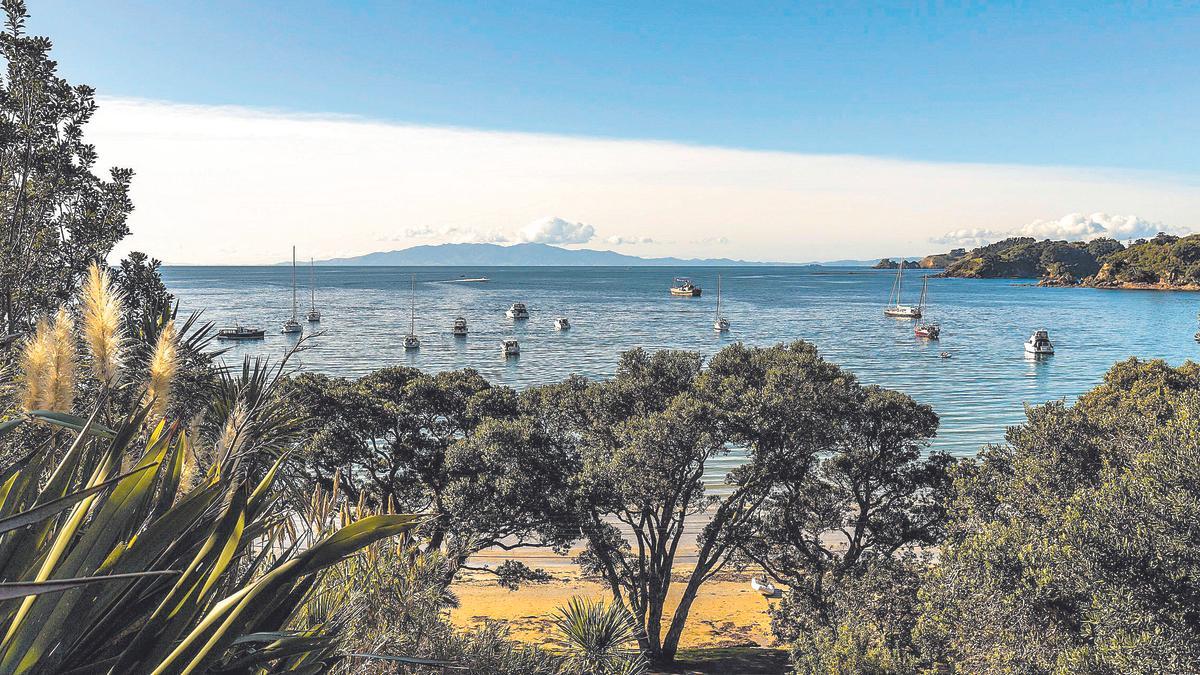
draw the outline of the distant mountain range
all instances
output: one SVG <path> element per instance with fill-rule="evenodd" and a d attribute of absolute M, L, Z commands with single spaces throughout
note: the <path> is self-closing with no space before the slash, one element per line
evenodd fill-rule
<path fill-rule="evenodd" d="M 316 261 L 316 264 L 358 266 L 681 266 L 685 265 L 706 266 L 793 265 L 798 263 L 756 262 L 722 258 L 708 259 L 684 259 L 672 257 L 648 258 L 623 254 L 612 251 L 585 249 L 568 249 L 547 244 L 524 243 L 505 246 L 485 243 L 459 243 L 455 244 L 422 245 L 395 251 L 369 253 L 361 256 Z"/>

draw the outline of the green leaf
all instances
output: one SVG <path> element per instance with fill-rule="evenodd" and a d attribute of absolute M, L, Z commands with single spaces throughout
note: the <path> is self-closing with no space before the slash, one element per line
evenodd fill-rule
<path fill-rule="evenodd" d="M 36 410 L 28 412 L 29 416 L 43 420 L 57 426 L 81 432 L 87 424 L 87 420 L 70 414 L 45 410 Z M 97 423 L 93 422 L 88 430 L 90 434 L 108 439 L 115 438 L 116 432 Z"/>
<path fill-rule="evenodd" d="M 47 593 L 60 592 L 89 584 L 107 581 L 126 580 L 154 576 L 174 575 L 179 573 L 173 570 L 167 570 L 77 578 L 56 579 L 39 582 L 8 582 L 0 583 L 0 600 L 6 600 Z"/>
<path fill-rule="evenodd" d="M 92 495 L 113 485 L 130 476 L 158 465 L 150 464 L 136 469 L 87 489 L 81 490 L 30 509 L 0 520 L 0 534 L 23 527 L 49 517 Z"/>

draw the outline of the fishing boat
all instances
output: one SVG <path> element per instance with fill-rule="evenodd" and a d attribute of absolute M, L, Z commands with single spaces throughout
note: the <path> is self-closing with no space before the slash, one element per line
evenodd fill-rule
<path fill-rule="evenodd" d="M 307 318 L 308 322 L 317 323 L 321 322 L 321 314 L 315 305 L 315 267 L 312 259 L 310 257 L 310 309 L 307 314 Z"/>
<path fill-rule="evenodd" d="M 932 340 L 940 339 L 940 326 L 935 323 L 920 323 L 914 329 L 914 333 L 916 337 Z"/>
<path fill-rule="evenodd" d="M 777 593 L 777 589 L 769 580 L 764 577 L 756 576 L 752 576 L 750 583 L 751 588 L 766 597 L 772 597 Z"/>
<path fill-rule="evenodd" d="M 281 332 L 285 334 L 296 334 L 301 332 L 302 328 L 297 319 L 297 301 L 296 278 L 296 263 L 295 248 L 293 245 L 292 258 L 292 313 L 290 318 L 284 322 Z"/>
<path fill-rule="evenodd" d="M 670 290 L 671 295 L 679 297 L 699 297 L 702 293 L 702 289 L 694 284 L 689 278 L 683 277 L 678 277 L 674 279 L 673 284 Z"/>
<path fill-rule="evenodd" d="M 512 357 L 519 356 L 520 352 L 520 347 L 518 341 L 514 339 L 509 339 L 502 341 L 502 352 L 505 357 Z"/>
<path fill-rule="evenodd" d="M 884 315 L 899 318 L 921 318 L 923 311 L 927 286 L 927 275 L 923 287 L 920 304 L 915 306 L 901 304 L 904 261 L 902 257 L 899 266 L 897 276 L 893 284 L 888 306 L 884 310 Z"/>
<path fill-rule="evenodd" d="M 506 312 L 506 316 L 511 319 L 518 320 L 529 319 L 529 314 L 525 304 L 520 302 L 514 302 Z"/>
<path fill-rule="evenodd" d="M 1031 337 L 1024 344 L 1024 348 L 1027 353 L 1038 355 L 1049 355 L 1054 354 L 1054 347 L 1049 338 L 1046 330 L 1042 329 L 1035 331 Z"/>
<path fill-rule="evenodd" d="M 717 294 L 716 313 L 713 326 L 715 331 L 722 332 L 727 332 L 729 329 L 729 323 L 727 319 L 721 315 L 721 278 L 718 274 L 717 287 Z"/>
<path fill-rule="evenodd" d="M 556 330 L 562 331 L 570 329 L 570 323 L 567 317 L 559 317 L 554 320 L 554 326 Z"/>
<path fill-rule="evenodd" d="M 265 338 L 265 331 L 262 329 L 244 327 L 239 324 L 232 328 L 219 329 L 216 339 L 223 340 L 260 340 Z"/>
<path fill-rule="evenodd" d="M 462 317 L 457 317 L 454 321 L 452 327 L 452 333 L 454 336 L 463 337 L 467 336 L 468 332 L 468 327 L 466 319 Z"/>
<path fill-rule="evenodd" d="M 410 332 L 404 336 L 403 345 L 405 350 L 415 350 L 420 348 L 420 340 L 415 333 L 415 275 L 412 275 L 410 282 Z"/>

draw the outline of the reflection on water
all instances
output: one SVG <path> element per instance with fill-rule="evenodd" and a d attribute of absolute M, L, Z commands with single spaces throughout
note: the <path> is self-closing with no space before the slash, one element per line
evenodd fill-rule
<path fill-rule="evenodd" d="M 803 338 L 816 344 L 825 357 L 855 372 L 862 381 L 900 389 L 933 406 L 943 420 L 935 446 L 952 452 L 971 453 L 984 444 L 1002 440 L 1005 428 L 1022 420 L 1024 403 L 1075 397 L 1095 385 L 1113 362 L 1132 356 L 1166 359 L 1176 366 L 1199 351 L 1193 336 L 1198 295 L 1179 293 L 1033 287 L 1009 280 L 930 279 L 930 316 L 942 326 L 942 340 L 929 342 L 914 338 L 912 322 L 882 316 L 894 273 L 856 268 L 375 268 L 325 267 L 317 269 L 317 303 L 323 314 L 320 324 L 304 323 L 305 331 L 323 331 L 299 357 L 303 368 L 352 377 L 382 366 L 400 364 L 433 370 L 473 367 L 493 381 L 519 387 L 555 381 L 574 373 L 596 378 L 612 375 L 620 352 L 634 347 L 690 349 L 709 355 L 736 340 L 760 346 Z M 234 344 L 228 362 L 247 354 L 280 355 L 293 338 L 277 332 L 290 311 L 290 268 L 282 267 L 164 268 L 164 278 L 185 309 L 206 309 L 206 317 L 224 326 L 237 322 L 267 328 L 266 341 Z M 409 322 L 409 275 L 416 273 L 416 331 L 422 342 L 420 350 L 405 352 L 401 341 Z M 1038 328 L 1047 328 L 1058 353 L 1037 359 L 1023 351 L 1023 342 Z M 667 289 L 674 276 L 688 276 L 707 290 L 701 298 L 672 298 Z M 712 330 L 717 272 L 722 274 L 722 312 L 732 324 L 728 334 Z M 532 318 L 514 322 L 503 313 L 514 300 L 527 303 Z M 521 357 L 505 359 L 500 348 L 504 339 L 518 339 Z M 456 316 L 467 318 L 470 334 L 465 339 L 450 334 Z M 555 331 L 553 319 L 568 316 L 572 330 Z M 489 283 L 449 283 L 458 278 L 488 276 Z M 914 279 L 904 300 L 915 302 L 920 288 Z"/>

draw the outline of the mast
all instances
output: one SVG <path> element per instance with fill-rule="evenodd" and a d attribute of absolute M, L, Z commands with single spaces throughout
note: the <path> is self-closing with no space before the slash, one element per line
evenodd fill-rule
<path fill-rule="evenodd" d="M 296 321 L 297 313 L 297 302 L 296 279 L 296 259 L 295 246 L 293 246 L 292 285 L 293 294 L 292 303 L 292 322 Z"/>
<path fill-rule="evenodd" d="M 315 311 L 315 264 L 310 256 L 310 309 Z"/>
<path fill-rule="evenodd" d="M 415 274 L 412 274 L 410 280 L 411 293 L 410 298 L 410 335 L 415 335 Z"/>
<path fill-rule="evenodd" d="M 721 292 L 721 275 L 718 274 L 717 294 L 716 313 L 716 317 L 719 321 L 721 314 L 720 315 Z"/>
<path fill-rule="evenodd" d="M 923 276 L 923 282 L 921 294 L 919 304 L 919 309 L 923 312 L 926 304 L 926 300 L 928 279 L 928 274 Z"/>

